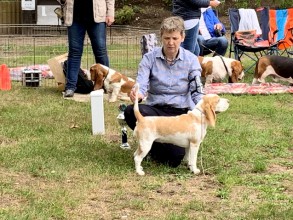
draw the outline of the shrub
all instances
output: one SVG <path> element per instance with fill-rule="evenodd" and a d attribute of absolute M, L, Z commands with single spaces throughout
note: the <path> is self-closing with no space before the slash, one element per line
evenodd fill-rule
<path fill-rule="evenodd" d="M 122 6 L 124 7 L 116 11 L 115 20 L 115 24 L 128 24 L 132 19 L 133 21 L 135 13 L 132 7 L 125 5 L 126 6 Z"/>
<path fill-rule="evenodd" d="M 163 0 L 164 4 L 169 7 L 172 6 L 172 0 Z"/>

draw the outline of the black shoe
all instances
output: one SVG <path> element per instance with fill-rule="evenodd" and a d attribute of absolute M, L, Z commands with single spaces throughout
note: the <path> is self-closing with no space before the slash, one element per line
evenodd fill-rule
<path fill-rule="evenodd" d="M 74 91 L 70 89 L 67 89 L 64 94 L 64 97 L 73 97 L 74 95 Z"/>

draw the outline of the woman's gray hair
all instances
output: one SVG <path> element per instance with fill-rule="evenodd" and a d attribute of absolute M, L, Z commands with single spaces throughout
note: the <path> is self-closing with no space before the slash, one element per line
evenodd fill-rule
<path fill-rule="evenodd" d="M 180 33 L 183 37 L 185 33 L 184 25 L 184 21 L 181 17 L 177 16 L 173 16 L 164 19 L 161 25 L 160 32 L 160 33 L 162 37 L 163 33 L 168 32 L 168 33 L 176 31 L 180 32 Z"/>

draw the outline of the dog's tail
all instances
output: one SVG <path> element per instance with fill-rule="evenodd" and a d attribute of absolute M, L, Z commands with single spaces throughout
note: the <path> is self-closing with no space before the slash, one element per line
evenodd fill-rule
<path fill-rule="evenodd" d="M 143 120 L 143 116 L 141 114 L 139 110 L 138 101 L 138 99 L 139 85 L 137 82 L 135 85 L 135 90 L 136 96 L 134 104 L 134 114 L 138 122 L 142 120 Z"/>

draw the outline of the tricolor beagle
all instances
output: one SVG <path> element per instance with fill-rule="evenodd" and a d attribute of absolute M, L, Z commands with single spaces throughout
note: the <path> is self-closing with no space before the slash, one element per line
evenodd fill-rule
<path fill-rule="evenodd" d="M 206 79 L 205 80 L 205 84 L 209 84 L 215 82 L 221 82 L 225 79 L 228 74 L 229 78 L 228 82 L 231 83 L 235 83 L 242 79 L 244 76 L 244 69 L 240 61 L 231 58 L 221 57 L 223 56 L 208 57 L 204 57 L 198 56 L 198 59 L 202 68 L 202 71 L 201 76 Z"/>
<path fill-rule="evenodd" d="M 154 141 L 159 142 L 175 144 L 186 149 L 185 159 L 187 162 L 189 169 L 195 174 L 201 173 L 197 166 L 197 156 L 199 147 L 205 136 L 207 131 L 207 126 L 209 125 L 214 127 L 216 122 L 216 112 L 222 112 L 227 110 L 229 106 L 229 102 L 228 99 L 221 98 L 215 94 L 204 95 L 202 99 L 192 111 L 188 111 L 188 113 L 179 116 L 169 117 L 163 117 L 153 116 L 143 117 L 139 111 L 138 102 L 138 84 L 135 85 L 136 91 L 136 97 L 134 105 L 134 113 L 137 120 L 136 126 L 134 130 L 134 134 L 138 139 L 139 145 L 134 154 L 135 167 L 136 171 L 139 175 L 144 175 L 143 167 L 141 165 L 142 160 L 149 152 Z"/>
<path fill-rule="evenodd" d="M 127 97 L 129 100 L 129 94 L 132 88 L 135 84 L 135 80 L 120 73 L 108 67 L 101 64 L 95 64 L 90 67 L 91 80 L 94 81 L 94 90 L 98 90 L 99 89 L 104 88 L 105 92 L 109 94 L 109 102 L 114 102 L 116 101 L 118 97 L 123 99 Z"/>
<path fill-rule="evenodd" d="M 272 76 L 274 80 L 274 81 L 283 80 L 281 81 L 286 81 L 293 85 L 293 58 L 284 57 L 280 56 L 272 55 L 273 56 L 268 55 L 260 58 L 257 63 L 255 70 L 254 78 L 252 84 L 264 83 L 267 76 Z"/>

